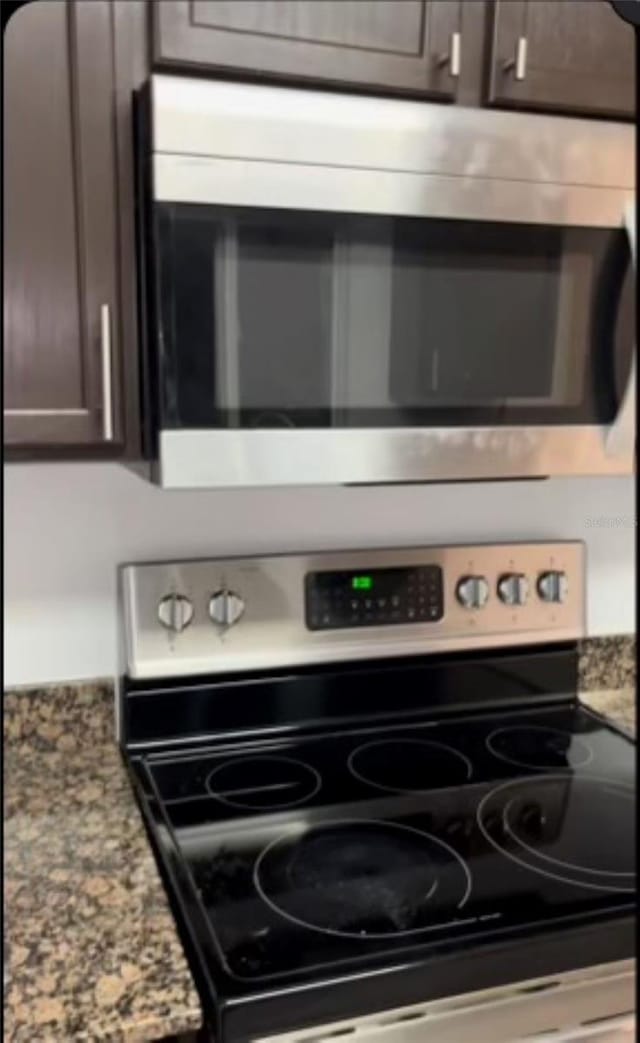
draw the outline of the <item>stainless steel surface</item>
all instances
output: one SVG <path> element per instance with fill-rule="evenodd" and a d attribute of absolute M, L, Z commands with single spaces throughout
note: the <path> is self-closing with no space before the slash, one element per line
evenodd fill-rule
<path fill-rule="evenodd" d="M 617 456 L 607 443 L 609 427 L 557 426 L 481 428 L 292 429 L 210 430 L 160 430 L 158 463 L 153 478 L 166 488 L 188 488 L 308 485 L 489 479 L 581 475 L 628 474 L 633 472 L 633 454 L 622 445 Z M 629 397 L 629 409 L 634 408 L 634 399 Z"/>
<path fill-rule="evenodd" d="M 535 1038 L 536 1043 L 630 1043 L 635 1031 L 635 960 L 626 960 L 550 977 L 544 977 L 352 1019 L 266 1038 L 260 1036 L 254 1043 L 321 1043 L 343 1035 L 361 1043 L 485 1043 L 517 1043 Z"/>
<path fill-rule="evenodd" d="M 209 602 L 209 614 L 212 621 L 219 624 L 224 627 L 228 627 L 232 626 L 239 621 L 243 614 L 245 609 L 245 602 L 239 595 L 229 589 L 216 591 L 212 596 Z"/>
<path fill-rule="evenodd" d="M 162 597 L 158 605 L 158 620 L 165 628 L 176 633 L 181 633 L 192 620 L 194 612 L 193 604 L 186 596 L 175 593 L 171 593 Z"/>
<path fill-rule="evenodd" d="M 484 607 L 489 597 L 489 587 L 485 576 L 463 576 L 458 582 L 456 586 L 456 596 L 461 605 L 467 609 L 476 609 Z"/>
<path fill-rule="evenodd" d="M 297 163 L 156 153 L 153 159 L 154 196 L 158 201 L 408 216 L 600 227 L 614 227 L 620 223 L 622 212 L 631 192 L 628 188 L 538 182 L 530 176 L 528 180 L 500 179 L 478 174 L 426 174 L 361 167 L 350 168 L 302 162 Z M 526 135 L 526 128 L 513 129 L 520 135 Z"/>
<path fill-rule="evenodd" d="M 581 542 L 537 543 L 345 551 L 299 555 L 127 565 L 121 571 L 121 579 L 126 673 L 133 678 L 183 676 L 314 663 L 514 645 L 578 639 L 585 634 L 585 548 Z M 439 621 L 312 631 L 305 626 L 304 579 L 307 572 L 429 565 L 439 565 L 443 571 L 444 615 Z M 506 606 L 497 595 L 497 580 L 506 572 L 523 573 L 534 588 L 540 574 L 561 569 L 571 580 L 565 602 L 549 604 L 534 596 L 522 607 Z M 157 605 L 169 593 L 186 595 L 195 607 L 193 622 L 180 635 L 168 630 L 158 622 Z M 232 627 L 217 627 L 209 616 L 209 603 L 213 593 L 232 590 L 246 605 L 242 618 Z M 467 609 L 458 602 L 455 590 L 461 577 L 483 575 L 488 583 L 489 598 L 483 608 Z"/>
<path fill-rule="evenodd" d="M 524 574 L 510 573 L 499 578 L 498 585 L 498 595 L 505 604 L 513 606 L 521 606 L 527 603 L 529 592 L 529 582 Z"/>
<path fill-rule="evenodd" d="M 630 124 L 467 108 L 398 99 L 368 97 L 160 75 L 152 76 L 153 150 L 160 154 L 240 160 L 249 168 L 256 160 L 284 165 L 312 165 L 501 180 L 625 189 L 629 195 L 635 188 L 635 128 Z M 251 177 L 259 194 L 259 179 L 246 170 L 246 177 Z"/>
<path fill-rule="evenodd" d="M 101 346 L 102 376 L 102 403 L 103 439 L 110 442 L 113 438 L 113 418 L 112 385 L 111 328 L 110 309 L 108 304 L 102 304 L 100 314 Z"/>
<path fill-rule="evenodd" d="M 526 72 L 527 50 L 527 41 L 525 37 L 520 37 L 517 42 L 515 66 L 515 79 L 522 82 L 525 78 Z"/>
<path fill-rule="evenodd" d="M 152 76 L 154 197 L 166 201 L 343 211 L 614 227 L 620 223 L 624 204 L 635 191 L 634 128 L 623 124 L 474 109 L 401 100 L 338 95 L 290 89 L 159 76 Z M 460 41 L 452 36 L 450 68 L 460 67 Z"/>
<path fill-rule="evenodd" d="M 453 32 L 451 39 L 450 72 L 450 75 L 455 78 L 459 77 L 461 69 L 461 36 L 460 32 Z"/>
<path fill-rule="evenodd" d="M 561 570 L 551 570 L 544 573 L 538 577 L 537 586 L 537 591 L 540 598 L 545 602 L 561 604 L 565 602 L 568 596 L 569 590 L 568 578 L 565 572 Z"/>
<path fill-rule="evenodd" d="M 635 1015 L 630 1014 L 599 1021 L 594 1025 L 582 1025 L 573 1030 L 561 1030 L 557 1033 L 545 1034 L 538 1037 L 539 1043 L 632 1043 L 636 1038 L 636 1022 Z"/>
<path fill-rule="evenodd" d="M 637 373 L 636 344 L 634 344 L 631 363 L 626 386 L 617 416 L 606 435 L 605 446 L 608 453 L 623 458 L 635 458 L 636 423 L 636 377 Z M 633 269 L 637 279 L 636 207 L 631 201 L 625 208 L 624 215 L 624 223 L 629 243 Z"/>
<path fill-rule="evenodd" d="M 450 75 L 455 78 L 459 77 L 461 65 L 461 34 L 455 31 L 451 36 L 450 48 L 448 52 L 440 57 L 437 62 L 439 67 L 449 66 Z"/>

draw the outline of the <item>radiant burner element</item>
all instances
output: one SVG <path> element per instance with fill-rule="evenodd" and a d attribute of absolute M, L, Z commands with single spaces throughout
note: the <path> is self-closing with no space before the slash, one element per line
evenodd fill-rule
<path fill-rule="evenodd" d="M 533 725 L 523 725 L 494 730 L 486 741 L 487 749 L 501 760 L 520 767 L 539 769 L 555 769 L 583 767 L 593 759 L 593 751 L 583 738 L 558 729 Z"/>
<path fill-rule="evenodd" d="M 307 831 L 278 837 L 261 852 L 254 866 L 254 885 L 264 901 L 277 913 L 298 925 L 329 934 L 366 940 L 407 935 L 452 926 L 452 910 L 463 908 L 471 890 L 471 875 L 466 864 L 453 848 L 436 837 L 405 825 L 362 819 L 327 823 Z"/>
<path fill-rule="evenodd" d="M 231 806 L 249 810 L 273 810 L 290 808 L 310 800 L 320 790 L 321 780 L 317 771 L 303 762 L 289 757 L 275 755 L 238 758 L 231 761 L 226 761 L 211 771 L 206 780 L 206 788 L 212 797 Z"/>
<path fill-rule="evenodd" d="M 477 813 L 477 822 L 485 837 L 493 847 L 515 862 L 542 875 L 567 883 L 594 890 L 631 892 L 635 890 L 635 841 L 632 816 L 622 815 L 632 826 L 621 834 L 619 828 L 621 817 L 613 812 L 617 802 L 634 800 L 634 786 L 597 777 L 581 778 L 563 774 L 556 774 L 530 780 L 512 780 L 493 789 L 481 800 Z"/>
<path fill-rule="evenodd" d="M 468 758 L 450 746 L 436 741 L 405 738 L 373 741 L 359 746 L 349 755 L 348 764 L 350 771 L 362 782 L 388 792 L 418 792 L 464 784 L 472 777 L 472 765 Z"/>

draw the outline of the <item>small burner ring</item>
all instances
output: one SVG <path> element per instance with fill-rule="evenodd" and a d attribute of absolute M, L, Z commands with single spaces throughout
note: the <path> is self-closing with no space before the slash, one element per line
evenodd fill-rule
<path fill-rule="evenodd" d="M 208 775 L 205 781 L 205 787 L 213 798 L 231 807 L 259 811 L 271 811 L 284 810 L 307 802 L 321 789 L 321 777 L 315 768 L 298 759 L 274 754 L 268 755 L 238 757 L 228 760 L 214 768 Z M 290 783 L 284 776 L 282 782 L 274 781 L 263 786 L 257 785 L 236 785 L 231 789 L 213 786 L 213 778 L 224 771 L 235 771 L 244 773 L 264 764 L 285 766 L 285 776 L 294 768 L 294 779 Z M 263 803 L 248 799 L 239 799 L 245 794 L 250 798 L 252 794 L 269 791 L 275 793 L 289 789 L 293 786 L 302 786 L 304 791 L 302 795 L 292 800 L 274 801 Z"/>
<path fill-rule="evenodd" d="M 426 757 L 431 749 L 441 754 L 442 750 L 456 762 L 456 768 L 462 768 L 463 773 L 460 779 L 456 779 L 452 785 L 457 785 L 465 783 L 472 777 L 473 769 L 471 761 L 463 754 L 454 748 L 440 741 L 400 737 L 372 741 L 359 745 L 350 754 L 347 762 L 350 773 L 360 781 L 383 791 L 394 793 L 426 793 L 436 787 L 422 786 L 403 786 L 386 784 L 372 778 L 364 771 L 355 764 L 356 759 L 366 751 L 388 747 L 396 746 L 408 747 L 412 752 L 419 748 L 424 748 Z"/>
<path fill-rule="evenodd" d="M 592 761 L 594 757 L 593 749 L 582 737 L 563 730 L 539 725 L 517 725 L 496 729 L 486 738 L 485 743 L 489 751 L 500 760 L 516 766 L 537 770 L 560 769 L 562 766 L 552 763 L 536 763 L 516 757 L 512 757 L 496 748 L 495 740 L 499 736 L 504 736 L 515 733 L 540 733 L 549 737 L 561 737 L 570 741 L 577 753 L 577 758 L 570 764 L 566 766 L 568 770 L 579 767 L 584 767 Z"/>

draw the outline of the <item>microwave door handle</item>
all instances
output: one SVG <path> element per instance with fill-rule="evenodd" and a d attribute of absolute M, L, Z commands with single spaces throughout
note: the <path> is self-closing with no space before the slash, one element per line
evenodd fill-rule
<path fill-rule="evenodd" d="M 636 379 L 636 345 L 634 342 L 627 382 L 616 418 L 610 426 L 606 436 L 606 452 L 611 456 L 632 454 L 635 446 L 635 401 Z M 635 200 L 630 200 L 625 208 L 624 217 L 624 225 L 629 242 L 632 268 L 634 277 L 637 277 L 636 231 L 635 222 Z"/>

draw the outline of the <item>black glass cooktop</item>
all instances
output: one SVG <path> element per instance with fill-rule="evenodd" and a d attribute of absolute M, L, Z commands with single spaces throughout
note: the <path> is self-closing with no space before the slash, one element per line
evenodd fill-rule
<path fill-rule="evenodd" d="M 145 757 L 146 787 L 161 808 L 166 840 L 179 854 L 191 900 L 222 971 L 240 986 L 301 980 L 313 974 L 379 964 L 430 947 L 532 931 L 578 918 L 582 921 L 623 912 L 634 904 L 635 874 L 634 745 L 575 703 L 561 708 L 468 716 L 442 723 L 389 724 L 255 741 Z"/>

